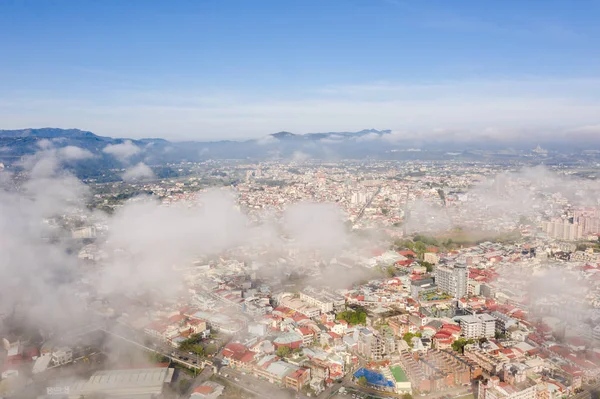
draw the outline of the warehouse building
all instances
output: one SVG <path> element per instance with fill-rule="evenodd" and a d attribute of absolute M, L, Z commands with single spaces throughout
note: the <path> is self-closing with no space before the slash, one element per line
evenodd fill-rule
<path fill-rule="evenodd" d="M 90 396 L 95 395 L 112 399 L 150 399 L 161 395 L 165 386 L 171 382 L 173 377 L 174 369 L 172 368 L 161 367 L 161 368 L 136 369 L 124 370 L 113 370 L 99 371 L 95 373 L 87 380 L 76 382 L 69 387 L 68 399 L 77 399 Z"/>

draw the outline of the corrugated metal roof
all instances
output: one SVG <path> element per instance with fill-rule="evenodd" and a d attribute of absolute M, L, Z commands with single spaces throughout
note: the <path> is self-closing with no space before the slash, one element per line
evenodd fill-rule
<path fill-rule="evenodd" d="M 147 369 L 115 370 L 99 371 L 93 374 L 88 381 L 81 381 L 70 386 L 70 395 L 81 395 L 95 393 L 102 393 L 110 395 L 110 397 L 120 396 L 125 397 L 138 397 L 146 395 L 162 393 L 164 383 L 170 383 L 174 372 L 174 368 L 151 368 Z"/>

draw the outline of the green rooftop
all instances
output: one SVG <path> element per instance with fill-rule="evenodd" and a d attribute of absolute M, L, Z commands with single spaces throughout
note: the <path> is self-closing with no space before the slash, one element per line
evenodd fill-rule
<path fill-rule="evenodd" d="M 393 366 L 389 368 L 392 373 L 396 382 L 407 382 L 409 381 L 403 369 L 399 366 Z"/>

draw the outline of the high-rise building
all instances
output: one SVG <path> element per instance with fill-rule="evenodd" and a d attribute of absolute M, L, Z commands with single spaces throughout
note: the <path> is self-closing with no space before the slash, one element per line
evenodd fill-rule
<path fill-rule="evenodd" d="M 579 211 L 574 213 L 574 222 L 575 222 L 582 226 L 583 234 L 595 234 L 600 233 L 600 215 L 598 215 L 598 210 L 588 211 L 587 212 Z"/>
<path fill-rule="evenodd" d="M 435 280 L 436 284 L 440 290 L 456 298 L 464 298 L 467 294 L 468 270 L 466 264 L 457 264 L 453 266 L 438 266 L 436 269 L 436 275 Z"/>
<path fill-rule="evenodd" d="M 351 204 L 364 204 L 367 202 L 368 198 L 367 194 L 364 192 L 354 192 L 352 195 L 351 200 Z"/>
<path fill-rule="evenodd" d="M 581 239 L 584 233 L 583 225 L 577 222 L 571 223 L 567 220 L 556 220 L 554 221 L 543 222 L 542 228 L 546 233 L 549 237 L 561 240 L 573 241 Z"/>

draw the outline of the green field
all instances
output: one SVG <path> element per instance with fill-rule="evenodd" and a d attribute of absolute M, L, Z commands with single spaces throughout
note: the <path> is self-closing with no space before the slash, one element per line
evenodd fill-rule
<path fill-rule="evenodd" d="M 392 373 L 396 382 L 407 382 L 409 381 L 403 369 L 399 366 L 394 366 L 389 368 Z"/>

